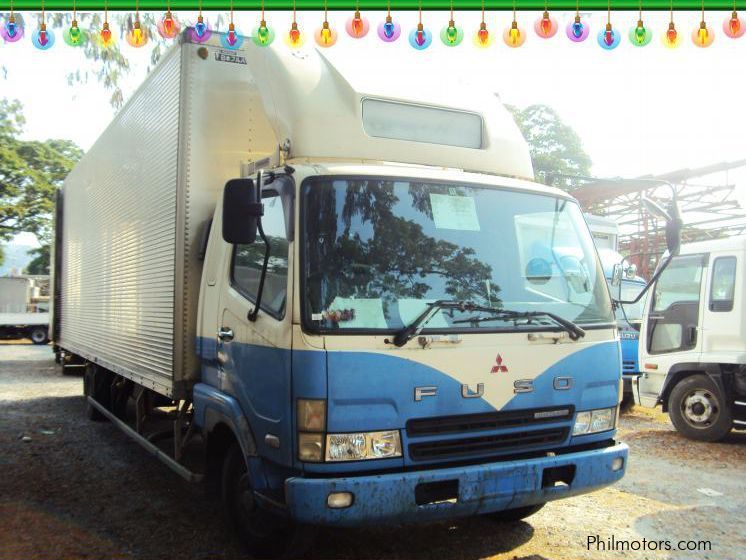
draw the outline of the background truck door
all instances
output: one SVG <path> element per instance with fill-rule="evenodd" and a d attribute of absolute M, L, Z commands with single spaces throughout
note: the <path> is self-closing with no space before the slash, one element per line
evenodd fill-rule
<path fill-rule="evenodd" d="M 266 190 L 263 196 L 264 212 L 262 224 L 270 245 L 270 255 L 259 314 L 255 322 L 247 320 L 248 313 L 254 309 L 266 246 L 259 236 L 252 245 L 235 245 L 223 273 L 225 286 L 220 297 L 218 335 L 218 352 L 222 390 L 238 400 L 249 422 L 260 456 L 286 464 L 292 460 L 291 415 L 291 301 L 291 254 L 286 225 L 287 208 L 293 201 L 284 199 L 275 190 Z"/>
<path fill-rule="evenodd" d="M 685 363 L 698 362 L 701 350 L 701 339 L 700 332 L 704 286 L 702 281 L 707 259 L 706 254 L 676 256 L 656 283 L 648 303 L 640 339 L 640 365 L 643 375 L 639 382 L 640 396 L 643 402 L 659 395 L 669 369 L 676 363 Z"/>

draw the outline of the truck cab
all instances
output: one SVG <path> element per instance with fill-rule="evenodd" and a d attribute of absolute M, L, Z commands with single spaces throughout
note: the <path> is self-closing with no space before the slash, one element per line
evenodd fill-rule
<path fill-rule="evenodd" d="M 57 226 L 55 342 L 86 365 L 84 385 L 90 419 L 109 419 L 187 480 L 212 480 L 220 491 L 232 528 L 255 557 L 284 556 L 303 547 L 308 526 L 365 526 L 484 514 L 497 521 L 526 518 L 550 501 L 600 489 L 619 480 L 625 472 L 629 448 L 615 439 L 622 371 L 618 329 L 600 261 L 579 205 L 568 193 L 534 182 L 529 149 L 507 110 L 491 92 L 374 81 L 365 85 L 344 74 L 320 52 L 258 46 L 249 40 L 233 52 L 223 49 L 217 35 L 195 45 L 185 33 L 66 180 Z M 173 419 L 173 452 L 168 454 L 162 430 L 149 432 L 149 420 Z M 192 443 L 203 448 L 203 464 L 184 459 Z M 144 146 L 133 123 L 152 131 Z"/>
<path fill-rule="evenodd" d="M 739 236 L 684 245 L 657 280 L 646 303 L 640 336 L 639 358 L 643 375 L 635 383 L 635 400 L 646 406 L 662 405 L 664 411 L 668 412 L 675 427 L 684 435 L 693 439 L 716 441 L 723 439 L 731 430 L 746 427 L 746 320 L 740 298 L 744 291 L 743 279 L 746 268 L 746 237 Z"/>

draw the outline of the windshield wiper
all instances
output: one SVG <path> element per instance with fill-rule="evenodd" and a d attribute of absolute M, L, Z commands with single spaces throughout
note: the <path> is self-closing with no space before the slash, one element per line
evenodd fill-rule
<path fill-rule="evenodd" d="M 393 340 L 386 339 L 385 343 L 391 343 L 398 347 L 402 347 L 410 340 L 419 334 L 425 326 L 435 315 L 439 310 L 446 309 L 451 309 L 463 312 L 470 311 L 478 311 L 490 313 L 500 312 L 498 308 L 484 306 L 480 306 L 471 302 L 454 300 L 437 300 L 427 305 L 424 311 L 408 325 L 403 328 L 395 334 Z"/>
<path fill-rule="evenodd" d="M 585 336 L 586 331 L 573 322 L 559 316 L 550 312 L 542 311 L 533 311 L 523 312 L 508 310 L 497 310 L 492 315 L 475 317 L 453 321 L 454 324 L 467 323 L 477 324 L 483 322 L 502 319 L 505 320 L 530 319 L 540 317 L 547 317 L 563 328 L 569 335 L 572 340 L 577 340 Z"/>

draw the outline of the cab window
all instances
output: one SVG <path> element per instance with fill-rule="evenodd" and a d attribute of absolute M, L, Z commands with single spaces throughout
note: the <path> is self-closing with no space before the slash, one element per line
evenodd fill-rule
<path fill-rule="evenodd" d="M 714 260 L 713 266 L 709 305 L 710 311 L 719 312 L 728 312 L 732 311 L 734 304 L 735 285 L 736 273 L 736 257 L 728 256 L 730 257 L 719 257 Z"/>
<path fill-rule="evenodd" d="M 276 194 L 263 197 L 264 211 L 262 225 L 270 247 L 270 254 L 262 298 L 261 309 L 278 319 L 284 316 L 286 307 L 288 276 L 288 256 L 289 246 L 286 234 L 285 214 L 281 197 Z M 231 281 L 234 288 L 251 301 L 255 303 L 267 244 L 258 235 L 254 244 L 234 246 L 231 270 Z"/>

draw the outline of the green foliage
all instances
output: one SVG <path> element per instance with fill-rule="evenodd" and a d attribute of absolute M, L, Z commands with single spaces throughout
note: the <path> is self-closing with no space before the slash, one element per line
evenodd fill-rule
<path fill-rule="evenodd" d="M 2 266 L 4 264 L 5 260 L 5 256 L 4 249 L 2 245 L 0 245 L 0 266 Z"/>
<path fill-rule="evenodd" d="M 134 17 L 132 13 L 110 12 L 109 17 L 110 28 L 114 34 L 120 32 L 113 46 L 103 49 L 96 39 L 101 31 L 104 20 L 101 13 L 78 13 L 77 18 L 79 28 L 89 35 L 89 39 L 84 46 L 80 47 L 85 57 L 91 64 L 87 67 L 76 69 L 67 75 L 68 85 L 87 85 L 91 80 L 95 80 L 111 93 L 110 102 L 115 109 L 120 109 L 124 102 L 123 80 L 131 69 L 129 60 L 124 53 L 131 48 L 127 45 L 125 37 L 127 31 L 133 29 Z M 157 32 L 157 21 L 153 14 L 141 13 L 140 18 L 142 29 L 149 34 L 149 42 L 139 50 L 147 50 L 150 54 L 150 64 L 148 71 L 158 62 L 162 55 L 175 40 L 162 38 Z M 71 25 L 72 17 L 71 13 L 48 13 L 47 25 L 55 30 L 61 42 L 62 32 Z M 23 21 L 23 14 L 16 13 L 16 20 L 26 26 L 28 34 L 37 25 L 36 21 Z M 225 23 L 223 15 L 212 18 L 215 29 L 219 30 Z M 6 68 L 0 65 L 0 78 L 8 77 Z M 182 30 L 188 22 L 181 21 Z"/>
<path fill-rule="evenodd" d="M 56 139 L 41 141 L 28 141 L 19 139 L 24 122 L 22 106 L 18 101 L 0 100 L 0 241 L 8 241 L 20 232 L 34 233 L 43 245 L 51 242 L 52 214 L 54 203 L 54 194 L 83 152 L 72 141 Z"/>
<path fill-rule="evenodd" d="M 50 272 L 50 244 L 45 244 L 37 248 L 31 249 L 28 253 L 35 256 L 25 269 L 24 273 L 31 275 L 48 275 Z"/>
<path fill-rule="evenodd" d="M 532 105 L 522 109 L 508 106 L 518 126 L 528 143 L 537 180 L 564 190 L 573 190 L 582 182 L 564 176 L 582 175 L 589 176 L 591 167 L 591 158 L 584 150 L 579 136 L 571 126 L 564 122 L 553 108 L 545 105 Z"/>

